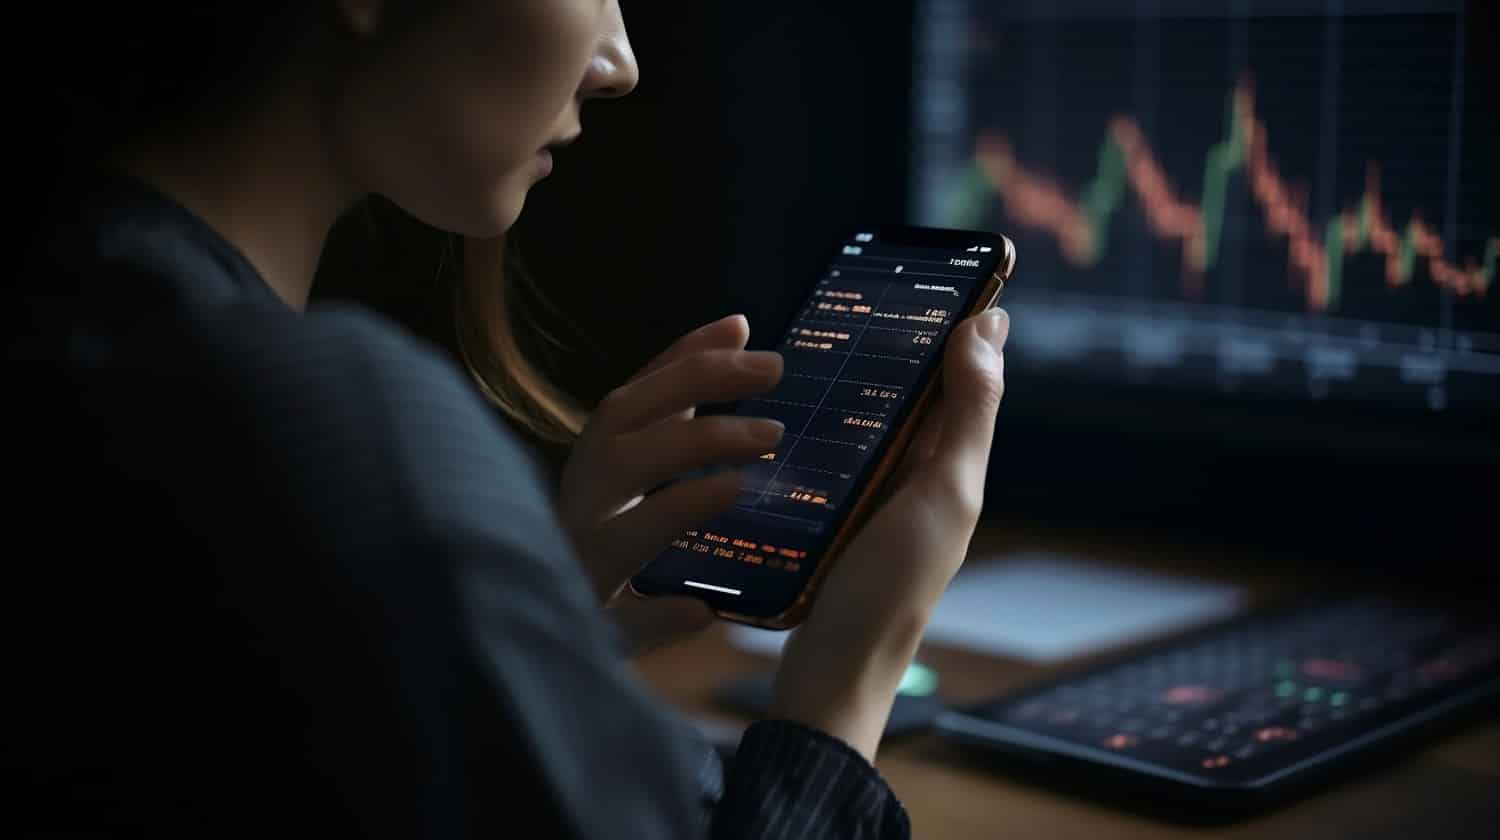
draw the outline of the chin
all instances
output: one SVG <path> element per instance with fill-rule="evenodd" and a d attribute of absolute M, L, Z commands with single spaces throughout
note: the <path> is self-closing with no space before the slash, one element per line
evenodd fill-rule
<path fill-rule="evenodd" d="M 440 226 L 452 232 L 469 238 L 482 239 L 492 238 L 506 233 L 518 219 L 524 205 L 524 194 L 512 200 L 497 201 L 479 208 L 452 223 Z"/>
<path fill-rule="evenodd" d="M 504 234 L 514 225 L 524 208 L 528 190 L 506 183 L 492 194 L 492 199 L 479 215 L 476 226 L 480 230 L 467 234 L 477 238 L 487 238 Z"/>
<path fill-rule="evenodd" d="M 530 184 L 509 176 L 481 194 L 468 189 L 461 194 L 455 190 L 433 193 L 423 196 L 426 201 L 414 201 L 409 205 L 401 205 L 410 213 L 429 225 L 454 234 L 477 239 L 488 239 L 506 233 L 517 220 L 524 206 Z M 454 197 L 462 198 L 461 202 L 452 201 Z"/>

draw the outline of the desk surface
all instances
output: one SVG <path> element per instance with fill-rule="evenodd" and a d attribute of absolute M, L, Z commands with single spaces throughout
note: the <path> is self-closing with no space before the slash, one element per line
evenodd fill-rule
<path fill-rule="evenodd" d="M 1212 828 L 1179 825 L 1134 814 L 1025 783 L 1019 779 L 980 769 L 947 743 L 926 734 L 905 738 L 883 746 L 876 763 L 910 812 L 916 836 L 958 840 L 1000 837 L 1092 838 L 1259 837 L 1493 837 L 1500 812 L 1500 720 L 1491 719 L 1432 744 L 1391 765 L 1335 785 L 1309 798 L 1245 821 Z M 1208 565 L 1219 570 L 1208 576 L 1246 586 L 1253 598 L 1272 597 L 1309 583 L 1269 570 L 1239 549 L 1225 546 L 1162 545 L 1158 539 L 1032 532 L 990 527 L 975 536 L 974 558 L 1031 548 L 1070 552 L 1132 568 L 1187 569 L 1202 577 Z M 733 725 L 748 723 L 712 703 L 712 692 L 728 678 L 766 670 L 769 660 L 732 647 L 723 624 L 693 638 L 641 658 L 643 675 L 674 703 L 697 717 Z M 989 658 L 930 645 L 918 655 L 940 672 L 943 699 L 953 703 L 973 702 L 1045 676 L 1050 670 L 1025 662 Z M 1204 550 L 1224 562 L 1202 564 Z"/>

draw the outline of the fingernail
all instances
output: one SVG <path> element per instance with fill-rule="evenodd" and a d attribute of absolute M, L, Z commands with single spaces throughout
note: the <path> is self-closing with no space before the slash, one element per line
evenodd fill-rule
<path fill-rule="evenodd" d="M 996 308 L 988 311 L 980 316 L 977 328 L 979 335 L 983 338 L 997 351 L 1002 350 L 1008 337 L 1009 325 L 1009 319 L 1008 314 L 1005 310 Z"/>
<path fill-rule="evenodd" d="M 749 422 L 747 431 L 750 438 L 758 444 L 768 448 L 773 447 L 781 441 L 785 430 L 784 424 L 777 420 L 766 418 L 757 418 Z"/>
<path fill-rule="evenodd" d="M 739 355 L 738 362 L 742 368 L 757 374 L 767 375 L 779 373 L 782 369 L 783 361 L 779 353 L 772 351 L 745 351 Z"/>

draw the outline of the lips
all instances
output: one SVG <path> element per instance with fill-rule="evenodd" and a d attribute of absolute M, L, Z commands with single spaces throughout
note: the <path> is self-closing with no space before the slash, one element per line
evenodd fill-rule
<path fill-rule="evenodd" d="M 575 141 L 582 131 L 575 131 L 547 144 L 538 151 L 537 156 L 542 178 L 551 173 L 554 165 L 554 152 L 561 149 Z"/>
<path fill-rule="evenodd" d="M 561 136 L 548 143 L 543 147 L 543 151 L 554 152 L 566 146 L 570 145 L 578 139 L 581 134 L 581 130 L 576 130 Z"/>

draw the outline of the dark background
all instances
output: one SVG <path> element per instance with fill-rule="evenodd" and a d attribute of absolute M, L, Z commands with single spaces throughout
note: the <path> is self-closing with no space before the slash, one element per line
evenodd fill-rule
<path fill-rule="evenodd" d="M 756 343 L 771 343 L 836 242 L 853 226 L 905 220 L 911 21 L 907 4 L 829 0 L 806 4 L 666 4 L 627 0 L 622 5 L 641 68 L 641 86 L 627 99 L 587 105 L 583 141 L 559 155 L 556 172 L 534 190 L 511 241 L 561 315 L 536 308 L 536 319 L 570 348 L 545 353 L 554 374 L 587 406 L 680 334 L 725 313 L 746 312 Z M 1266 564 L 1322 571 L 1393 574 L 1413 586 L 1492 588 L 1500 545 L 1492 523 L 1500 518 L 1500 430 L 1457 418 L 1407 418 L 1330 404 L 1315 405 L 1056 383 L 1012 365 L 992 465 L 985 516 L 1002 523 L 1166 533 L 1202 545 L 1207 564 L 1224 543 L 1258 546 Z M 408 283 L 395 291 L 359 293 L 422 329 L 441 334 L 442 296 Z M 400 266 L 399 277 L 430 276 L 442 237 L 409 231 L 407 245 L 384 247 L 364 268 Z M 1495 12 L 1475 2 L 1468 19 L 1480 76 L 1495 77 Z M 321 294 L 347 293 L 332 270 Z M 1021 253 L 1016 283 L 1025 283 L 1026 254 Z"/>

